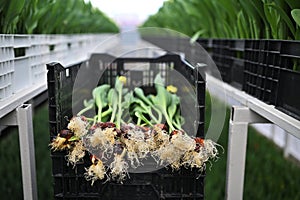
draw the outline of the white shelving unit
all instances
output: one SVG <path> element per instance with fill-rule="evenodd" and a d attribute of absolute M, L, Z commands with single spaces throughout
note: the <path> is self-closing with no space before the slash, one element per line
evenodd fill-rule
<path fill-rule="evenodd" d="M 56 61 L 65 66 L 70 65 L 87 60 L 91 51 L 95 48 L 95 46 L 111 36 L 107 34 L 67 35 L 0 35 L 0 131 L 2 130 L 1 126 L 18 126 L 19 131 L 20 149 L 22 168 L 22 175 L 24 199 L 28 200 L 37 199 L 36 177 L 32 118 L 32 108 L 31 104 L 24 104 L 47 90 L 47 74 L 46 65 L 47 63 Z"/>

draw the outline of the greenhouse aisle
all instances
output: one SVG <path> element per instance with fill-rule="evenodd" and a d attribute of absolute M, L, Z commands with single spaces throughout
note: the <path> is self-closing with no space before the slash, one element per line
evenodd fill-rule
<path fill-rule="evenodd" d="M 129 31 L 123 32 L 119 34 L 113 35 L 103 42 L 97 45 L 94 45 L 93 53 L 104 53 L 112 55 L 117 58 L 120 57 L 155 57 L 163 55 L 165 51 L 158 47 L 142 39 L 141 38 L 137 30 L 135 29 L 134 29 Z"/>

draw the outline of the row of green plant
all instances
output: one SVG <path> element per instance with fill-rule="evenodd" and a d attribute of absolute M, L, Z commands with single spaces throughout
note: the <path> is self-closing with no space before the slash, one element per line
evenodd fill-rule
<path fill-rule="evenodd" d="M 167 0 L 156 14 L 149 17 L 142 27 L 164 27 L 179 31 L 195 38 L 201 37 L 204 38 L 249 38 L 258 39 L 262 38 L 269 39 L 300 39 L 300 1 L 292 0 L 206 0 Z"/>
<path fill-rule="evenodd" d="M 115 23 L 110 20 L 107 16 L 98 9 L 93 7 L 91 3 L 83 0 L 9 0 L 11 1 L 4 0 L 0 0 L 0 33 L 9 34 L 60 34 L 83 33 L 115 32 L 119 31 Z"/>

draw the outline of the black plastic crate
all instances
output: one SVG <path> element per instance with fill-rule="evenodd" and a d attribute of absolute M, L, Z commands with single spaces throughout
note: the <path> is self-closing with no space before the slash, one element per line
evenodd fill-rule
<path fill-rule="evenodd" d="M 300 71 L 300 41 L 281 41 L 280 55 L 281 61 L 280 59 L 280 64 L 281 68 L 290 69 L 296 71 Z"/>
<path fill-rule="evenodd" d="M 235 88 L 242 89 L 244 80 L 244 59 L 236 58 L 233 59 L 231 75 L 232 79 L 230 84 L 235 87 Z"/>
<path fill-rule="evenodd" d="M 208 49 L 212 47 L 212 41 L 210 39 L 206 39 L 200 38 L 202 39 L 197 39 L 197 43 L 199 43 L 203 48 L 207 50 Z"/>
<path fill-rule="evenodd" d="M 244 82 L 244 90 L 251 95 L 256 96 L 254 97 L 260 98 L 260 94 L 263 87 L 261 83 L 261 81 L 265 77 L 261 75 L 263 73 L 258 74 L 258 68 L 264 69 L 263 68 L 260 64 L 259 59 L 261 51 L 260 49 L 260 45 L 258 40 L 246 40 L 245 43 L 245 61 Z M 260 84 L 257 83 L 260 82 Z"/>
<path fill-rule="evenodd" d="M 289 41 L 280 41 L 281 48 L 280 49 L 280 61 L 279 63 L 280 69 L 278 73 L 278 89 L 277 93 L 278 93 L 275 106 L 282 111 L 300 120 L 300 92 L 299 88 L 300 82 L 300 41 Z"/>
<path fill-rule="evenodd" d="M 299 107 L 299 100 L 298 102 L 300 92 L 296 86 L 298 84 L 299 86 L 298 78 L 300 71 L 300 41 L 276 40 L 269 40 L 265 39 L 261 40 L 223 39 L 200 39 L 196 41 L 206 48 L 206 50 L 210 49 L 213 59 L 219 70 L 224 81 L 239 89 L 243 90 L 247 93 L 269 104 L 275 105 L 280 110 L 298 119 L 300 118 Z M 212 45 L 208 45 L 210 40 Z"/>
<path fill-rule="evenodd" d="M 282 69 L 280 73 L 279 84 L 278 95 L 276 107 L 277 108 L 291 116 L 292 116 L 300 120 L 300 100 L 299 102 L 300 96 L 300 72 L 293 71 L 288 69 Z"/>
<path fill-rule="evenodd" d="M 244 63 L 245 45 L 245 40 L 239 39 L 232 39 L 228 41 L 231 54 L 232 62 L 231 76 L 231 80 L 230 84 L 235 87 L 239 89 L 241 89 L 243 88 L 244 78 L 244 69 L 245 61 Z"/>
<path fill-rule="evenodd" d="M 213 60 L 218 68 L 219 71 L 224 82 L 231 83 L 232 79 L 232 61 L 233 63 L 232 56 L 232 52 L 230 49 L 230 45 L 229 40 L 219 39 L 214 39 L 212 42 L 212 56 Z"/>
<path fill-rule="evenodd" d="M 244 64 L 245 44 L 245 40 L 237 39 L 198 39 L 197 42 L 202 45 L 205 49 L 211 56 L 219 71 L 222 78 L 224 82 L 226 82 L 239 89 L 242 89 L 244 81 Z"/>
<path fill-rule="evenodd" d="M 273 104 L 279 109 L 288 114 L 296 118 L 300 119 L 300 111 L 299 101 L 297 101 L 300 92 L 298 88 L 299 84 L 300 58 L 300 41 L 274 40 L 246 40 L 245 45 L 245 62 L 244 79 L 243 90 L 248 93 L 269 104 Z"/>
<path fill-rule="evenodd" d="M 70 119 L 73 115 L 72 110 L 72 106 L 79 111 L 82 107 L 82 100 L 90 98 L 91 91 L 85 89 L 93 87 L 88 77 L 78 90 L 80 97 L 75 103 L 76 105 L 71 105 L 74 84 L 78 71 L 83 68 L 91 70 L 96 77 L 100 77 L 99 84 L 103 82 L 113 84 L 116 76 L 126 74 L 128 87 L 134 87 L 138 84 L 148 84 L 153 82 L 155 75 L 160 72 L 168 84 L 180 85 L 184 86 L 185 83 L 167 77 L 175 71 L 184 76 L 189 83 L 193 85 L 197 94 L 198 104 L 188 104 L 191 106 L 182 110 L 188 113 L 195 112 L 195 105 L 200 114 L 194 126 L 189 131 L 197 130 L 197 137 L 204 137 L 205 84 L 205 78 L 202 69 L 197 69 L 182 60 L 180 56 L 176 55 L 167 55 L 156 58 L 115 58 L 111 56 L 103 54 L 93 54 L 88 62 L 79 63 L 72 66 L 64 67 L 57 63 L 51 63 L 47 65 L 48 73 L 49 113 L 50 135 L 51 140 L 56 136 L 59 130 L 66 128 L 68 122 L 66 118 Z M 174 172 L 170 169 L 162 169 L 148 173 L 130 173 L 130 177 L 121 184 L 110 182 L 96 181 L 92 187 L 91 182 L 87 182 L 83 176 L 86 167 L 90 166 L 91 162 L 87 154 L 82 161 L 75 166 L 68 166 L 65 158 L 66 152 L 51 152 L 52 164 L 52 171 L 54 182 L 54 198 L 57 199 L 156 199 L 204 199 L 204 173 L 197 180 L 196 178 L 199 174 L 195 171 L 184 169 Z M 137 64 L 146 64 L 150 67 L 146 70 L 129 71 L 128 63 Z M 182 98 L 187 105 L 190 100 Z M 177 94 L 181 96 L 185 94 Z"/>
<path fill-rule="evenodd" d="M 276 102 L 278 86 L 278 82 L 280 67 L 280 50 L 281 42 L 274 40 L 246 40 L 245 47 L 245 62 L 244 79 L 243 90 L 249 94 L 269 104 L 275 104 Z"/>

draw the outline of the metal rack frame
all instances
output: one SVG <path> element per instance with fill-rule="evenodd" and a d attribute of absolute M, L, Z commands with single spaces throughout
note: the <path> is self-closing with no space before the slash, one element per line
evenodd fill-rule
<path fill-rule="evenodd" d="M 227 160 L 226 185 L 226 199 L 243 199 L 244 173 L 245 168 L 246 150 L 247 141 L 248 125 L 254 123 L 272 123 L 276 124 L 289 133 L 300 139 L 300 121 L 280 111 L 273 106 L 265 103 L 215 78 L 207 74 L 207 85 L 214 88 L 217 92 L 225 92 L 227 96 L 239 102 L 242 106 L 232 106 L 229 127 L 228 159 Z"/>

